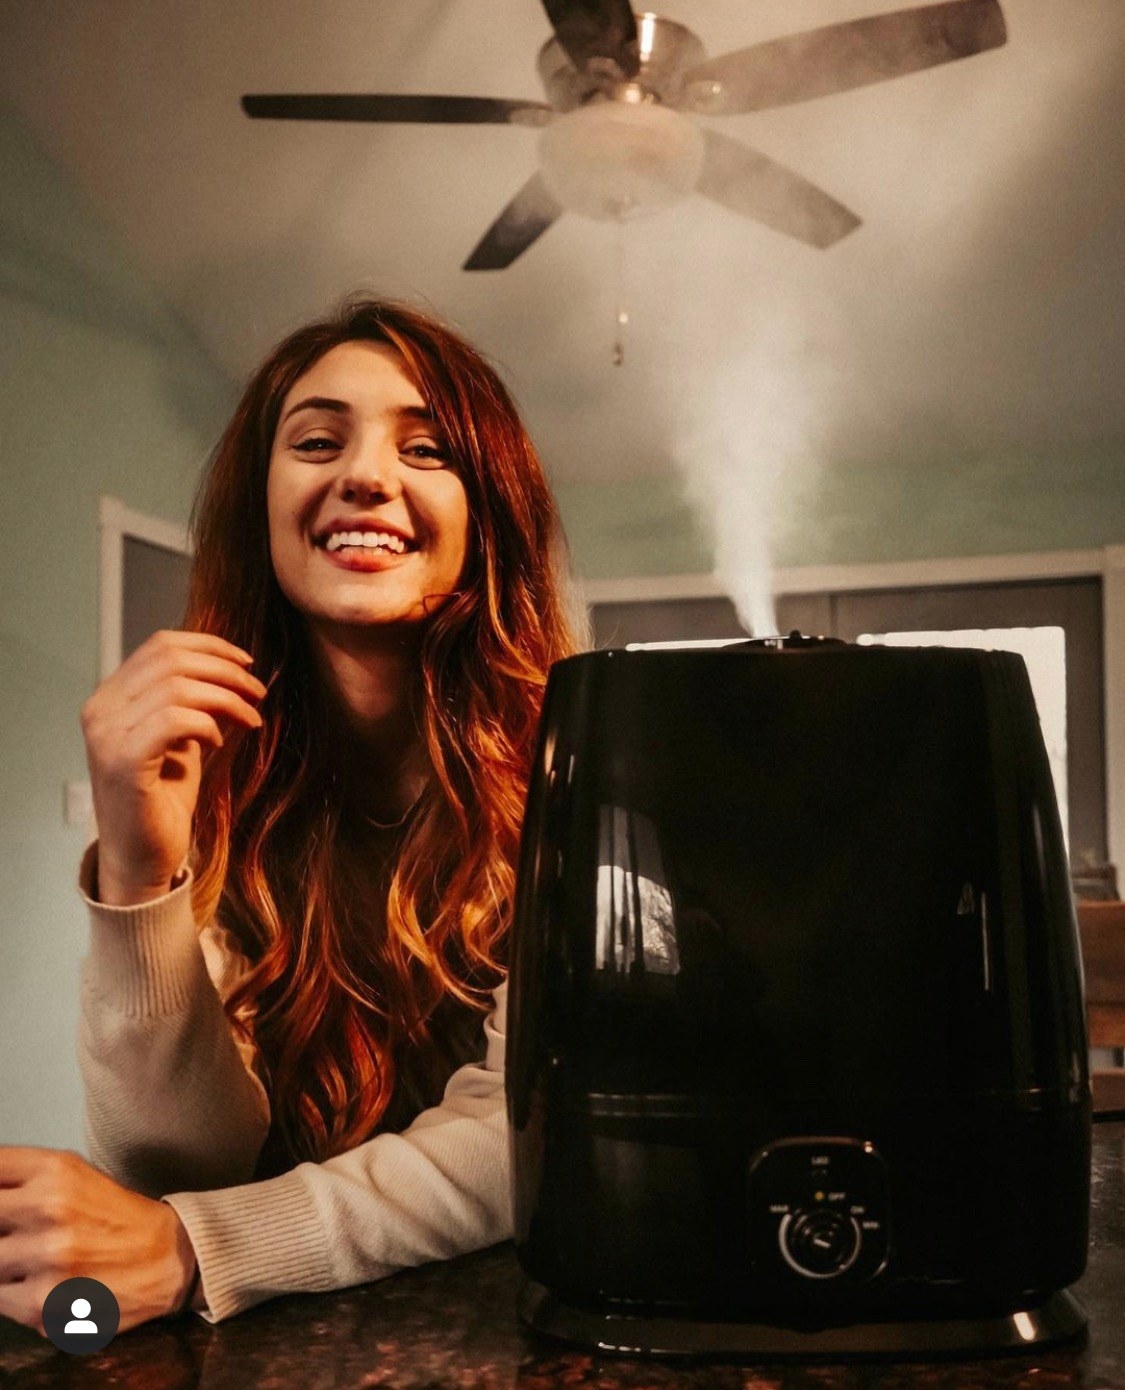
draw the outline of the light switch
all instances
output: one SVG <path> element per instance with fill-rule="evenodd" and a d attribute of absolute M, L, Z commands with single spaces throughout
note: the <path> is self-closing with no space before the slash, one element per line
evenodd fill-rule
<path fill-rule="evenodd" d="M 64 784 L 64 822 L 68 827 L 88 828 L 92 822 L 94 813 L 91 783 L 85 781 L 69 781 Z"/>

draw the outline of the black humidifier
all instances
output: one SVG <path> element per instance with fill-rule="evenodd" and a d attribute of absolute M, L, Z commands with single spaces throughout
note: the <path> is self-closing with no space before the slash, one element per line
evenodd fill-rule
<path fill-rule="evenodd" d="M 520 1312 L 536 1328 L 589 1346 L 632 1351 L 737 1355 L 931 1355 L 1027 1347 L 1076 1334 L 1086 1319 L 1066 1287 L 1083 1273 L 1088 1239 L 1090 1107 L 1078 948 L 1058 811 L 1028 678 L 1020 657 L 973 650 L 867 648 L 799 639 L 687 651 L 599 651 L 560 662 L 550 674 L 524 828 L 513 947 L 507 1075 L 517 1251 L 525 1277 Z"/>

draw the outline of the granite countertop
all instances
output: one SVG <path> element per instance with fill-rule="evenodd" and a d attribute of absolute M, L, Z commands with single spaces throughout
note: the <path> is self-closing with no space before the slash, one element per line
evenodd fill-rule
<path fill-rule="evenodd" d="M 0 1386 L 30 1390 L 64 1386 L 71 1390 L 111 1386 L 121 1390 L 303 1390 L 376 1386 L 538 1390 L 558 1386 L 619 1390 L 677 1387 L 729 1390 L 896 1390 L 900 1387 L 1043 1390 L 1059 1386 L 1096 1390 L 1125 1390 L 1125 1122 L 1095 1127 L 1092 1241 L 1088 1271 L 1076 1289 L 1089 1314 L 1089 1331 L 1081 1340 L 1049 1351 L 940 1363 L 761 1364 L 640 1360 L 582 1352 L 538 1337 L 519 1325 L 514 1308 L 520 1274 L 510 1245 L 404 1273 L 377 1284 L 335 1294 L 278 1300 L 213 1328 L 196 1317 L 150 1325 L 119 1337 L 103 1353 L 81 1358 L 68 1356 L 25 1330 L 0 1318 Z"/>

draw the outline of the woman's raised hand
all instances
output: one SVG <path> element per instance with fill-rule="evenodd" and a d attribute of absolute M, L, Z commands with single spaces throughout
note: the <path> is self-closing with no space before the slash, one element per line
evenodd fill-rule
<path fill-rule="evenodd" d="M 222 747 L 224 726 L 262 727 L 257 707 L 267 688 L 250 672 L 251 655 L 220 637 L 194 632 L 164 631 L 154 634 L 96 689 L 83 708 L 82 721 L 99 835 L 97 892 L 101 901 L 113 905 L 139 904 L 165 894 L 188 852 L 201 772 L 202 746 Z"/>

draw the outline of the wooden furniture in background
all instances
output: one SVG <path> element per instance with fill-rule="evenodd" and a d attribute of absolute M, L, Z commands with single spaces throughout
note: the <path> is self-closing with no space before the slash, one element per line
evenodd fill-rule
<path fill-rule="evenodd" d="M 1098 862 L 1072 863 L 1071 868 L 1072 888 L 1077 900 L 1113 901 L 1119 898 L 1117 883 L 1116 868 L 1113 864 Z"/>
<path fill-rule="evenodd" d="M 1090 1047 L 1116 1049 L 1119 1062 L 1125 1046 L 1125 901 L 1079 901 L 1076 906 L 1085 979 L 1087 1015 Z M 1125 1109 L 1125 1066 L 1095 1067 L 1092 1071 L 1094 1110 Z"/>

